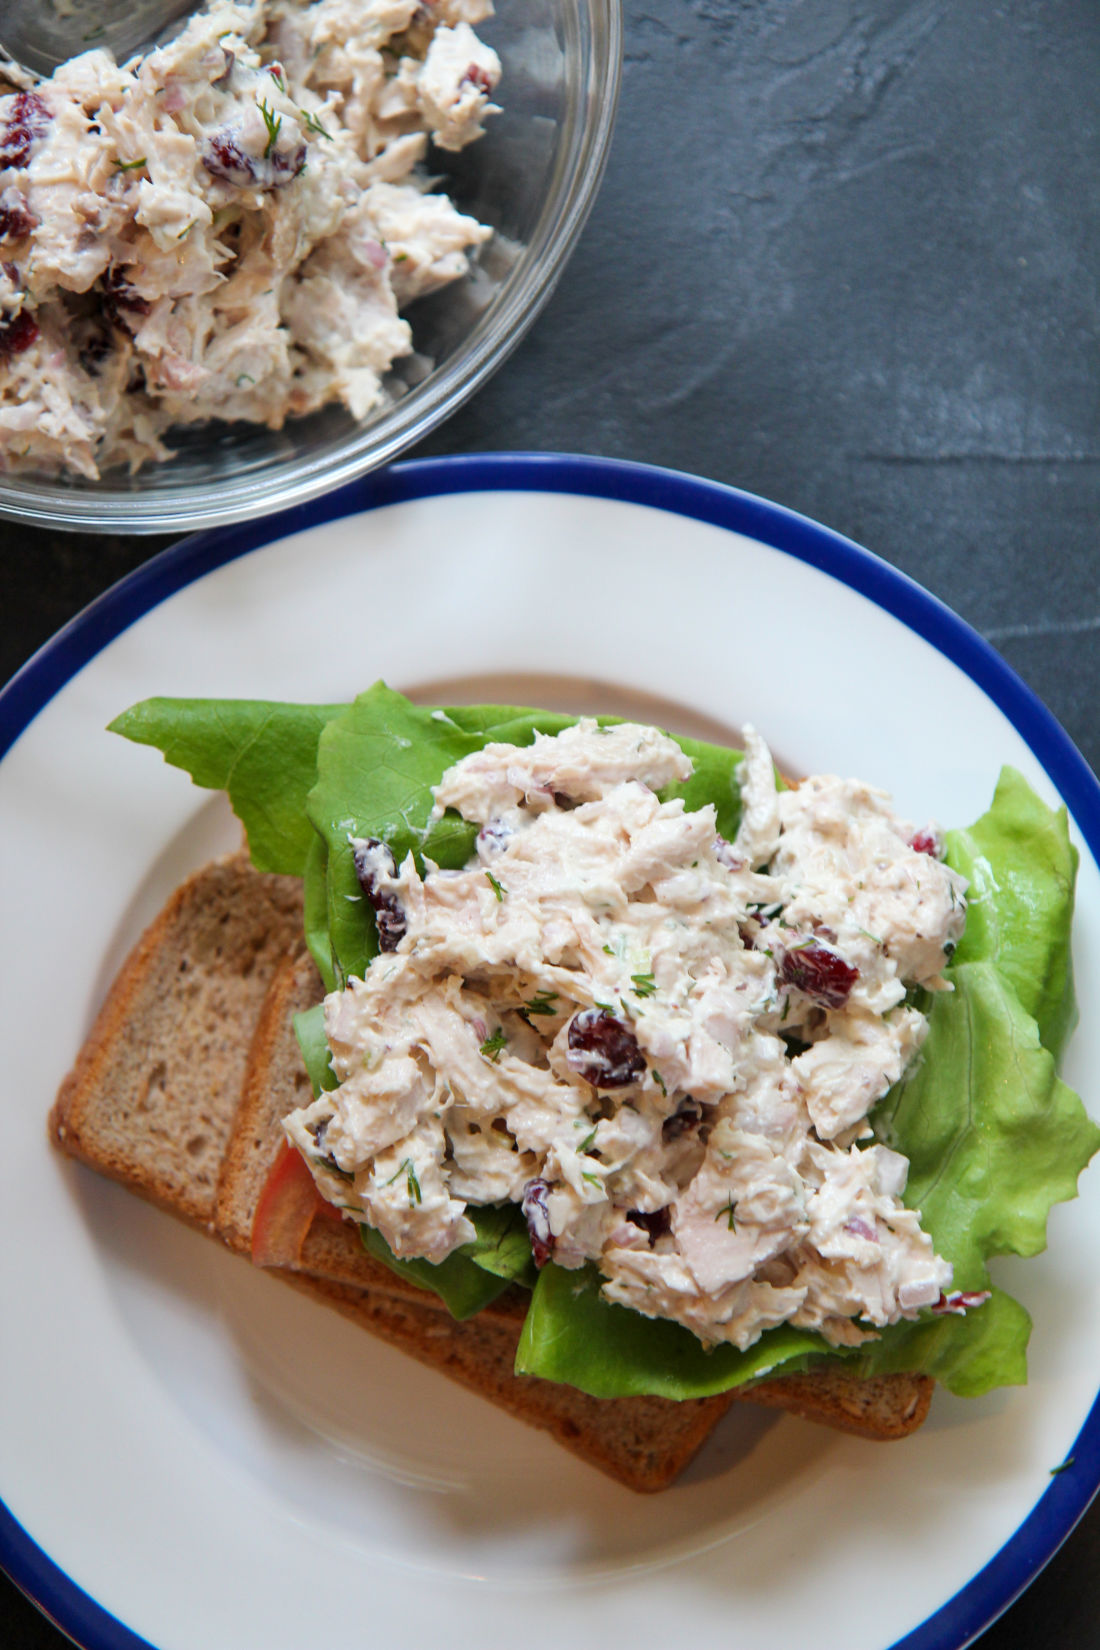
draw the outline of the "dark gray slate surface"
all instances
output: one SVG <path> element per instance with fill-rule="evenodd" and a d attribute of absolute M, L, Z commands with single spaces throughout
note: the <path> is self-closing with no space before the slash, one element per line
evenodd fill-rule
<path fill-rule="evenodd" d="M 1100 478 L 1097 273 L 1100 268 L 1100 16 L 1089 0 L 657 0 L 627 4 L 628 46 L 621 116 L 604 190 L 552 305 L 498 377 L 420 452 L 531 448 L 606 454 L 666 464 L 751 489 L 848 533 L 940 595 L 991 640 L 1061 719 L 1095 769 L 1100 766 L 1100 592 L 1096 547 Z M 5 677 L 82 604 L 157 548 L 155 541 L 79 540 L 0 526 L 0 676 Z M 1029 1593 L 981 1641 L 992 1650 L 1093 1650 L 1100 1638 L 1100 1514 L 1092 1514 Z M 10 1589 L 0 1596 L 0 1645 L 54 1648 L 62 1638 Z"/>

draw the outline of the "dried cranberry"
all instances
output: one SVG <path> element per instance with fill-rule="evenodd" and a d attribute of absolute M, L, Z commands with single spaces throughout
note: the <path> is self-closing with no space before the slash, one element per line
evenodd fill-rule
<path fill-rule="evenodd" d="M 389 876 L 394 876 L 397 864 L 390 849 L 378 839 L 371 838 L 357 844 L 353 852 L 353 861 L 359 883 L 374 912 L 380 951 L 393 952 L 406 932 L 406 919 L 402 906 L 393 891 L 379 887 L 380 868 Z"/>
<path fill-rule="evenodd" d="M 253 159 L 243 151 L 230 130 L 226 128 L 214 134 L 205 145 L 202 156 L 203 166 L 214 176 L 241 187 L 246 187 L 256 182 L 257 170 Z"/>
<path fill-rule="evenodd" d="M 470 63 L 460 83 L 460 88 L 468 85 L 472 86 L 478 91 L 487 96 L 491 95 L 493 88 L 491 77 L 485 69 L 476 63 Z"/>
<path fill-rule="evenodd" d="M 796 987 L 819 1006 L 828 1009 L 838 1009 L 844 1006 L 860 972 L 835 952 L 822 945 L 812 942 L 785 953 L 780 964 L 780 975 L 784 983 Z"/>
<path fill-rule="evenodd" d="M 910 841 L 909 846 L 916 852 L 926 854 L 936 858 L 940 857 L 940 845 L 933 834 L 928 831 L 918 831 Z"/>
<path fill-rule="evenodd" d="M 303 142 L 290 152 L 273 148 L 262 157 L 253 156 L 243 149 L 233 125 L 218 129 L 207 141 L 202 152 L 202 164 L 213 176 L 241 188 L 255 187 L 264 190 L 280 187 L 295 178 L 306 163 L 307 147 Z"/>
<path fill-rule="evenodd" d="M 11 320 L 0 321 L 0 360 L 23 352 L 32 346 L 40 336 L 40 329 L 32 314 L 24 310 Z"/>
<path fill-rule="evenodd" d="M 671 1208 L 666 1206 L 652 1212 L 644 1212 L 636 1210 L 628 1211 L 626 1218 L 630 1222 L 646 1231 L 649 1236 L 651 1244 L 661 1237 L 667 1235 L 671 1229 Z"/>
<path fill-rule="evenodd" d="M 703 1119 L 703 1107 L 696 1101 L 689 1097 L 681 1103 L 673 1114 L 664 1120 L 662 1127 L 662 1140 L 664 1144 L 674 1143 L 686 1134 L 695 1130 Z"/>
<path fill-rule="evenodd" d="M 46 103 L 36 93 L 18 92 L 13 98 L 0 138 L 0 168 L 23 168 L 28 164 L 32 144 L 47 128 L 52 117 Z"/>
<path fill-rule="evenodd" d="M 576 1015 L 569 1026 L 567 1062 L 573 1071 L 597 1088 L 607 1089 L 627 1086 L 641 1076 L 645 1069 L 645 1060 L 632 1029 L 608 1010 L 597 1007 L 585 1010 Z"/>
<path fill-rule="evenodd" d="M 521 1206 L 527 1223 L 533 1259 L 537 1268 L 541 1269 L 552 1257 L 555 1239 L 551 1228 L 548 1206 L 548 1185 L 544 1180 L 536 1179 L 527 1183 L 524 1189 Z"/>
<path fill-rule="evenodd" d="M 25 197 L 17 188 L 9 187 L 0 194 L 0 240 L 17 239 L 28 235 L 37 225 L 38 220 L 30 211 Z"/>

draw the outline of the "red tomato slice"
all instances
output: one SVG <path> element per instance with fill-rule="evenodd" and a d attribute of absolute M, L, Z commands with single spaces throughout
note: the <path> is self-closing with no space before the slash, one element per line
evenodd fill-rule
<path fill-rule="evenodd" d="M 251 1254 L 254 1264 L 261 1266 L 294 1266 L 298 1263 L 305 1238 L 315 1215 L 332 1209 L 320 1195 L 307 1166 L 297 1150 L 284 1140 L 258 1200 L 252 1228 Z M 339 1218 L 338 1211 L 331 1211 Z"/>

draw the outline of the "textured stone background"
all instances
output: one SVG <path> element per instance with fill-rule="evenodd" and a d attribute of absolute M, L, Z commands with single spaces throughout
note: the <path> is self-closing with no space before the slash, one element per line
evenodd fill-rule
<path fill-rule="evenodd" d="M 604 189 L 551 306 L 494 381 L 419 452 L 519 449 L 578 451 L 663 463 L 756 491 L 847 533 L 932 589 L 992 641 L 1060 719 L 1095 768 L 1100 767 L 1100 587 L 1095 540 L 1100 487 L 1098 338 L 1100 13 L 1086 0 L 627 0 L 627 55 L 620 118 Z M 79 540 L 2 525 L 1 678 L 86 602 L 166 541 Z M 1093 1512 L 1033 1588 L 981 1642 L 991 1650 L 1093 1650 L 1100 1637 L 1100 1513 Z M 9 1588 L 0 1595 L 0 1644 L 43 1650 L 66 1642 Z"/>

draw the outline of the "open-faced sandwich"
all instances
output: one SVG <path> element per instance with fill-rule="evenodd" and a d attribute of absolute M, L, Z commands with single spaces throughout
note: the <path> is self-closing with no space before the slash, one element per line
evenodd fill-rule
<path fill-rule="evenodd" d="M 128 962 L 52 1114 L 57 1143 L 536 1424 L 636 1488 L 658 1488 L 675 1476 L 734 1397 L 781 1406 L 873 1438 L 901 1438 L 924 1420 L 934 1379 L 968 1396 L 1025 1379 L 1029 1317 L 988 1275 L 990 1256 L 1041 1250 L 1051 1204 L 1071 1196 L 1100 1135 L 1055 1069 L 1074 1017 L 1069 935 L 1076 859 L 1065 822 L 1006 769 L 989 813 L 965 832 L 903 821 L 869 785 L 823 775 L 786 787 L 753 729 L 736 752 L 629 723 L 494 706 L 426 710 L 379 684 L 347 707 L 152 699 L 113 725 L 231 798 L 252 854 L 206 868 L 181 889 Z"/>

